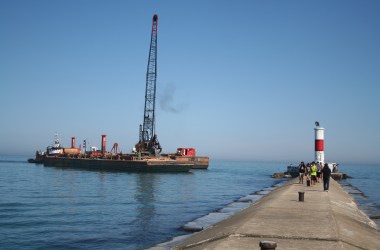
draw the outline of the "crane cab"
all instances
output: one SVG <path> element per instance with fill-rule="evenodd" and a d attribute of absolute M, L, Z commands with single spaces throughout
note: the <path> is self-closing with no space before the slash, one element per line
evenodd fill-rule
<path fill-rule="evenodd" d="M 177 148 L 177 155 L 180 156 L 195 156 L 196 154 L 196 152 L 194 148 Z"/>

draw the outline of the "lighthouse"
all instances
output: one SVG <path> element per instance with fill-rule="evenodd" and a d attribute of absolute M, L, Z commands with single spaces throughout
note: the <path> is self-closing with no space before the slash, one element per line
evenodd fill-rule
<path fill-rule="evenodd" d="M 315 122 L 316 127 L 315 128 L 315 162 L 321 162 L 322 165 L 322 167 L 325 161 L 324 156 L 324 128 L 319 126 L 319 122 Z"/>

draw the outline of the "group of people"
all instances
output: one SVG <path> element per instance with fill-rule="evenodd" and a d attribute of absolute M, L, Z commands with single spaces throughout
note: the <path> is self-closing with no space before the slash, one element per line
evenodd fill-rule
<path fill-rule="evenodd" d="M 324 191 L 328 192 L 329 188 L 329 180 L 332 172 L 328 164 L 326 162 L 324 165 L 320 162 L 313 162 L 315 161 L 306 164 L 302 161 L 299 165 L 299 183 L 303 184 L 304 180 L 305 176 L 306 177 L 306 181 L 311 183 L 310 184 L 311 186 L 315 186 L 317 182 L 319 183 L 322 178 L 323 182 Z"/>

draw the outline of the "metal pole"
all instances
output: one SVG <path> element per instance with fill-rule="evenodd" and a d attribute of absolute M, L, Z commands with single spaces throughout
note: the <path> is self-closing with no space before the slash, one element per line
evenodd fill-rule
<path fill-rule="evenodd" d="M 277 246 L 277 243 L 273 241 L 260 241 L 259 245 L 261 248 L 261 250 L 275 250 Z"/>

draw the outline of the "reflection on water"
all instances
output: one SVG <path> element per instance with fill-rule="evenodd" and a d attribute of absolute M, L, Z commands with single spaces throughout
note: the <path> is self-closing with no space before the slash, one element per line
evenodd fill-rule
<path fill-rule="evenodd" d="M 157 177 L 155 174 L 138 174 L 136 178 L 136 193 L 134 196 L 135 200 L 137 203 L 137 209 L 136 218 L 133 224 L 137 227 L 132 232 L 132 234 L 138 242 L 143 243 L 149 241 L 149 234 L 146 233 L 155 229 L 157 225 L 154 223 L 155 211 L 155 198 L 154 194 L 155 188 L 155 181 Z"/>

